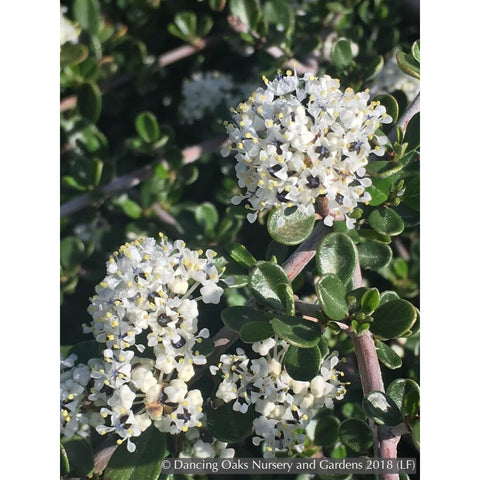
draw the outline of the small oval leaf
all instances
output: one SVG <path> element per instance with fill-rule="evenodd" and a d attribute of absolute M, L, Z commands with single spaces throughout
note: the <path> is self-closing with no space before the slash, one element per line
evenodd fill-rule
<path fill-rule="evenodd" d="M 221 316 L 223 323 L 230 329 L 236 332 L 240 332 L 241 328 L 246 324 L 250 322 L 257 322 L 262 321 L 267 322 L 269 319 L 261 312 L 251 307 L 245 306 L 232 306 L 228 307 L 222 311 Z"/>
<path fill-rule="evenodd" d="M 244 413 L 234 411 L 231 402 L 217 408 L 207 407 L 205 411 L 207 418 L 207 423 L 209 428 L 209 432 L 217 439 L 223 442 L 235 443 L 244 439 L 252 432 L 252 426 L 255 415 L 255 410 L 251 407 Z"/>
<path fill-rule="evenodd" d="M 310 381 L 317 375 L 320 367 L 321 355 L 320 349 L 316 346 L 309 348 L 300 348 L 290 345 L 285 355 L 284 361 L 284 365 L 287 372 L 294 380 L 303 381 Z"/>
<path fill-rule="evenodd" d="M 382 342 L 377 340 L 375 344 L 379 361 L 388 368 L 392 370 L 400 368 L 402 364 L 402 358 L 389 346 Z"/>
<path fill-rule="evenodd" d="M 404 224 L 400 216 L 395 211 L 388 207 L 381 207 L 374 210 L 369 214 L 368 219 L 371 227 L 380 234 L 389 236 L 398 235 L 404 231 Z"/>
<path fill-rule="evenodd" d="M 271 237 L 278 243 L 289 246 L 299 244 L 305 240 L 312 232 L 315 222 L 315 215 L 309 216 L 294 207 L 286 209 L 283 214 L 281 208 L 277 208 L 271 211 L 268 217 L 267 224 L 267 229 Z"/>
<path fill-rule="evenodd" d="M 314 434 L 315 444 L 319 446 L 330 446 L 335 444 L 338 438 L 338 429 L 340 424 L 340 420 L 336 417 L 332 415 L 321 415 L 318 419 Z"/>
<path fill-rule="evenodd" d="M 358 453 L 367 453 L 370 448 L 373 444 L 373 438 L 371 430 L 368 424 L 362 420 L 354 418 L 349 418 L 341 423 L 338 430 L 339 437 L 343 444 Z"/>
<path fill-rule="evenodd" d="M 275 333 L 284 340 L 295 346 L 302 348 L 310 348 L 318 344 L 322 335 L 321 329 L 318 323 L 306 320 L 300 317 L 285 316 L 281 315 L 276 315 L 272 320 L 271 324 Z"/>
<path fill-rule="evenodd" d="M 346 289 L 344 285 L 337 275 L 331 274 L 327 274 L 320 279 L 316 286 L 318 298 L 323 311 L 331 320 L 341 321 L 348 315 L 348 306 L 345 299 L 346 295 Z"/>
<path fill-rule="evenodd" d="M 227 251 L 232 259 L 236 262 L 248 268 L 255 264 L 256 260 L 254 256 L 249 252 L 245 246 L 237 243 L 234 243 L 227 246 Z"/>
<path fill-rule="evenodd" d="M 318 247 L 316 253 L 316 262 L 318 271 L 320 275 L 332 274 L 336 274 L 345 285 L 351 280 L 357 260 L 357 251 L 355 245 L 349 236 L 344 233 L 330 233 L 323 238 Z"/>
<path fill-rule="evenodd" d="M 381 305 L 372 315 L 374 319 L 369 328 L 373 334 L 381 339 L 390 339 L 400 337 L 408 332 L 412 327 L 416 321 L 417 317 L 417 312 L 414 306 L 409 302 L 400 298 Z"/>
<path fill-rule="evenodd" d="M 363 400 L 362 405 L 367 415 L 379 424 L 383 425 L 394 426 L 403 422 L 403 415 L 393 400 L 389 396 L 382 392 L 378 391 L 373 391 L 368 393 Z"/>
<path fill-rule="evenodd" d="M 241 340 L 247 343 L 253 343 L 265 340 L 273 336 L 274 334 L 273 328 L 269 322 L 258 321 L 254 321 L 246 324 L 241 327 L 239 332 Z"/>
<path fill-rule="evenodd" d="M 389 384 L 386 391 L 390 398 L 395 402 L 397 406 L 404 415 L 410 414 L 407 410 L 407 399 L 413 392 L 419 399 L 420 388 L 418 384 L 412 379 L 398 378 L 400 379 L 396 379 Z"/>
<path fill-rule="evenodd" d="M 357 246 L 358 251 L 360 266 L 365 269 L 376 270 L 384 267 L 389 264 L 392 258 L 392 250 L 388 245 L 368 240 Z"/>
<path fill-rule="evenodd" d="M 80 114 L 87 120 L 92 123 L 96 123 L 96 122 L 100 116 L 102 108 L 102 99 L 100 90 L 97 84 L 92 82 L 87 82 L 80 87 L 77 96 L 77 104 Z"/>
<path fill-rule="evenodd" d="M 135 127 L 142 140 L 147 143 L 151 143 L 159 139 L 160 131 L 159 126 L 156 118 L 154 114 L 150 112 L 142 112 L 136 117 L 135 122 Z"/>

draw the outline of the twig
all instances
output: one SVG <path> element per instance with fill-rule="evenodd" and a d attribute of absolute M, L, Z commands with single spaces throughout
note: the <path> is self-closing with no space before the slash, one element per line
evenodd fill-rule
<path fill-rule="evenodd" d="M 116 193 L 136 186 L 148 177 L 152 169 L 152 165 L 147 165 L 130 173 L 115 179 L 107 185 L 103 187 L 99 190 L 100 196 L 104 198 Z M 194 162 L 204 153 L 211 153 L 218 150 L 223 144 L 225 140 L 223 137 L 209 140 L 198 145 L 187 147 L 182 150 L 183 160 L 184 165 Z M 81 210 L 96 201 L 88 194 L 84 194 L 65 203 L 61 207 L 61 217 L 69 215 Z M 156 214 L 160 214 L 158 208 Z"/>
<path fill-rule="evenodd" d="M 416 113 L 420 112 L 420 91 L 411 104 L 407 108 L 403 114 L 392 129 L 387 136 L 390 141 L 394 141 L 396 137 L 396 130 L 399 125 L 404 133 L 405 133 L 409 122 Z"/>

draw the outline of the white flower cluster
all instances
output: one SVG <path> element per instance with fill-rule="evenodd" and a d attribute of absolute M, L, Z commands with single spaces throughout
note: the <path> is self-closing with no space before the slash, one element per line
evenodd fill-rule
<path fill-rule="evenodd" d="M 228 442 L 222 442 L 215 438 L 208 435 L 202 435 L 201 429 L 193 428 L 188 430 L 185 436 L 187 443 L 179 454 L 179 458 L 233 458 L 235 454 L 235 449 L 231 448 L 228 448 Z"/>
<path fill-rule="evenodd" d="M 348 227 L 352 229 L 355 221 L 347 216 L 361 201 L 366 203 L 372 198 L 364 189 L 372 184 L 366 173 L 365 169 L 370 153 L 382 157 L 387 137 L 377 131 L 381 125 L 392 121 L 385 108 L 377 102 L 370 102 L 368 90 L 356 93 L 350 87 L 341 92 L 339 81 L 326 75 L 320 78 L 308 73 L 300 77 L 288 70 L 285 75 L 278 75 L 272 82 L 264 77 L 266 88 L 258 88 L 248 99 L 233 109 L 233 123 L 225 122 L 231 144 L 222 150 L 222 155 L 227 156 L 233 152 L 237 161 L 235 169 L 240 188 L 245 189 L 243 194 L 232 198 L 232 204 L 238 204 L 244 200 L 248 202 L 247 208 L 254 211 L 246 216 L 250 222 L 255 222 L 258 212 L 280 206 L 284 212 L 286 208 L 295 206 L 308 215 L 315 214 L 315 205 L 320 197 L 325 197 L 329 212 L 324 219 L 325 224 L 331 226 L 335 217 L 341 214 L 345 215 Z"/>
<path fill-rule="evenodd" d="M 103 359 L 91 359 L 87 368 L 88 376 L 82 377 L 84 388 L 88 382 L 88 399 L 101 413 L 91 424 L 101 435 L 112 431 L 120 437 L 117 444 L 127 440 L 127 449 L 134 452 L 135 446 L 130 439 L 139 435 L 153 423 L 160 431 L 175 434 L 201 425 L 203 399 L 200 390 L 189 390 L 187 383 L 194 375 L 194 365 L 206 364 L 206 357 L 199 352 L 199 344 L 210 335 L 207 328 L 198 331 L 198 310 L 197 301 L 201 300 L 205 303 L 218 303 L 224 290 L 217 285 L 220 275 L 213 262 L 215 251 L 192 251 L 180 240 L 171 243 L 161 233 L 159 244 L 152 238 L 140 239 L 122 246 L 107 262 L 107 275 L 97 287 L 89 309 L 93 319 L 89 326 L 84 325 L 84 332 L 93 334 L 103 349 Z M 191 297 L 198 288 L 200 293 L 196 299 Z"/>
<path fill-rule="evenodd" d="M 75 433 L 87 438 L 90 432 L 89 419 L 83 411 L 87 395 L 86 387 L 90 379 L 90 371 L 88 366 L 82 364 L 76 365 L 77 356 L 73 354 L 60 362 L 60 427 L 61 435 L 67 438 L 71 438 Z"/>
<path fill-rule="evenodd" d="M 65 15 L 67 11 L 67 7 L 63 6 L 60 12 L 60 45 L 63 45 L 68 42 L 75 44 L 78 43 L 78 39 L 79 33 L 77 28 L 73 24 Z"/>
<path fill-rule="evenodd" d="M 344 373 L 334 370 L 338 362 L 337 351 L 333 353 L 323 361 L 319 374 L 310 381 L 298 381 L 291 378 L 281 364 L 288 346 L 287 342 L 270 339 L 253 344 L 252 349 L 261 355 L 258 359 L 249 359 L 243 349 L 237 348 L 236 354 L 222 355 L 218 366 L 210 366 L 211 373 L 223 378 L 215 395 L 226 403 L 233 401 L 233 410 L 246 413 L 251 405 L 259 415 L 253 422 L 254 435 L 252 442 L 257 446 L 264 442 L 264 457 L 274 456 L 276 452 L 301 452 L 304 447 L 305 436 L 303 432 L 313 415 L 315 410 L 324 406 L 332 408 L 334 399 L 342 399 L 345 393 L 344 384 L 337 378 Z"/>
<path fill-rule="evenodd" d="M 384 66 L 374 80 L 374 83 L 371 88 L 372 95 L 376 95 L 384 93 L 391 93 L 396 90 L 400 90 L 404 92 L 410 102 L 413 101 L 420 90 L 420 80 L 417 79 L 403 72 L 398 66 L 395 56 L 394 54 L 393 56 L 389 57 Z"/>
<path fill-rule="evenodd" d="M 180 117 L 183 124 L 191 124 L 203 118 L 206 114 L 214 112 L 216 108 L 223 104 L 226 107 L 237 103 L 246 93 L 245 89 L 250 87 L 236 85 L 233 81 L 231 76 L 217 71 L 211 71 L 207 72 L 195 72 L 190 79 L 186 79 L 182 86 L 182 94 L 183 100 L 180 106 Z"/>

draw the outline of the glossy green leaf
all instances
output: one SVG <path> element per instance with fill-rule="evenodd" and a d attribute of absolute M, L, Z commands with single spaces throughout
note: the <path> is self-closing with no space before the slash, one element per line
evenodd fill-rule
<path fill-rule="evenodd" d="M 65 438 L 61 441 L 68 460 L 69 473 L 83 476 L 87 476 L 92 474 L 94 465 L 93 450 L 89 441 L 78 435 L 74 435 L 73 437 L 67 439 Z"/>
<path fill-rule="evenodd" d="M 322 446 L 329 446 L 333 445 L 337 442 L 338 436 L 338 429 L 340 424 L 340 420 L 336 416 L 330 415 L 321 415 L 318 419 L 314 435 L 315 445 Z"/>
<path fill-rule="evenodd" d="M 380 207 L 374 210 L 369 214 L 368 219 L 370 226 L 376 231 L 381 234 L 390 236 L 394 235 L 398 235 L 404 231 L 404 225 L 402 219 L 395 211 L 388 207 Z"/>
<path fill-rule="evenodd" d="M 233 306 L 224 309 L 221 314 L 222 321 L 228 328 L 236 332 L 240 332 L 241 328 L 246 324 L 252 322 L 268 322 L 269 318 L 259 311 L 251 307 L 245 306 Z"/>
<path fill-rule="evenodd" d="M 412 428 L 412 439 L 417 450 L 420 451 L 420 421 L 418 420 L 413 423 Z"/>
<path fill-rule="evenodd" d="M 401 70 L 405 73 L 414 77 L 415 78 L 420 79 L 420 67 L 419 62 L 416 61 L 411 55 L 401 51 L 399 51 L 396 55 L 397 64 Z"/>
<path fill-rule="evenodd" d="M 416 61 L 420 63 L 420 40 L 417 40 L 412 44 L 411 51 L 412 56 Z"/>
<path fill-rule="evenodd" d="M 72 189 L 79 191 L 84 191 L 88 188 L 87 187 L 81 183 L 75 178 L 69 175 L 65 175 L 67 176 L 62 177 L 62 185 L 66 186 Z"/>
<path fill-rule="evenodd" d="M 309 381 L 317 375 L 320 367 L 321 355 L 320 348 L 316 346 L 309 348 L 300 348 L 293 345 L 290 345 L 285 355 L 284 361 L 284 365 L 287 372 L 294 380 L 303 381 Z"/>
<path fill-rule="evenodd" d="M 295 18 L 291 3 L 286 0 L 267 0 L 263 5 L 263 14 L 266 21 L 277 26 L 277 29 L 284 31 L 288 31 L 294 25 Z"/>
<path fill-rule="evenodd" d="M 120 206 L 120 207 L 127 216 L 134 219 L 137 219 L 141 217 L 143 211 L 141 206 L 136 202 L 125 195 L 121 195 L 123 196 L 117 198 L 114 202 L 115 203 Z"/>
<path fill-rule="evenodd" d="M 382 292 L 380 296 L 380 301 L 379 306 L 394 300 L 400 299 L 399 295 L 394 291 L 387 290 L 387 291 Z"/>
<path fill-rule="evenodd" d="M 231 258 L 236 262 L 241 265 L 248 268 L 255 264 L 256 260 L 254 256 L 249 252 L 245 246 L 237 243 L 234 243 L 227 246 L 227 251 Z"/>
<path fill-rule="evenodd" d="M 267 228 L 270 235 L 277 242 L 284 245 L 296 245 L 301 243 L 309 236 L 313 229 L 315 221 L 315 215 L 309 216 L 301 212 L 295 206 L 286 210 L 283 216 L 281 208 L 277 208 L 271 211 L 268 217 L 267 224 Z"/>
<path fill-rule="evenodd" d="M 404 415 L 409 415 L 412 417 L 419 412 L 416 410 L 418 409 L 420 393 L 420 386 L 412 379 L 399 378 L 391 382 L 387 387 L 386 391 L 389 396 L 395 403 L 402 413 Z"/>
<path fill-rule="evenodd" d="M 61 67 L 76 65 L 80 63 L 88 57 L 89 52 L 87 47 L 82 44 L 78 44 L 66 43 L 61 46 L 60 59 L 60 63 Z"/>
<path fill-rule="evenodd" d="M 353 57 L 350 41 L 344 38 L 341 38 L 334 44 L 331 58 L 334 65 L 340 68 L 343 68 L 351 64 Z"/>
<path fill-rule="evenodd" d="M 294 292 L 291 283 L 278 283 L 278 294 L 283 304 L 285 313 L 290 316 L 295 316 L 295 303 Z"/>
<path fill-rule="evenodd" d="M 281 283 L 291 283 L 283 269 L 278 265 L 271 262 L 263 261 L 258 261 L 251 269 L 249 277 L 249 286 L 254 296 L 258 302 L 275 309 L 283 311 L 284 309 L 279 293 L 278 285 Z"/>
<path fill-rule="evenodd" d="M 62 267 L 66 269 L 70 268 L 78 264 L 82 261 L 84 255 L 85 249 L 83 242 L 76 237 L 66 237 L 61 240 L 60 245 L 60 262 Z"/>
<path fill-rule="evenodd" d="M 377 270 L 384 267 L 389 264 L 392 258 L 392 250 L 388 245 L 368 240 L 357 246 L 359 258 L 360 266 L 365 269 Z"/>
<path fill-rule="evenodd" d="M 420 145 L 420 111 L 411 118 L 408 124 L 403 141 L 403 143 L 408 143 L 407 152 L 415 151 Z"/>
<path fill-rule="evenodd" d="M 321 329 L 318 323 L 306 320 L 300 317 L 281 315 L 276 315 L 271 322 L 272 327 L 275 333 L 282 339 L 295 346 L 302 348 L 310 348 L 318 344 L 322 335 Z"/>
<path fill-rule="evenodd" d="M 377 160 L 379 161 L 371 162 L 365 167 L 367 172 L 371 177 L 384 179 L 389 177 L 399 172 L 403 168 L 403 164 L 393 161 L 381 160 Z"/>
<path fill-rule="evenodd" d="M 270 323 L 271 322 L 257 321 L 247 323 L 240 328 L 239 334 L 242 341 L 246 343 L 253 343 L 265 340 L 273 336 L 274 332 L 272 326 Z"/>
<path fill-rule="evenodd" d="M 362 307 L 361 301 L 364 294 L 368 291 L 368 287 L 360 287 L 348 292 L 346 296 L 346 299 L 349 310 L 352 313 L 360 312 Z"/>
<path fill-rule="evenodd" d="M 371 430 L 368 424 L 362 420 L 353 418 L 350 418 L 343 421 L 338 428 L 338 435 L 343 444 L 357 453 L 367 453 L 373 443 L 373 438 Z"/>
<path fill-rule="evenodd" d="M 196 36 L 201 38 L 202 37 L 206 36 L 211 30 L 213 26 L 213 19 L 208 15 L 203 15 L 197 18 L 197 23 Z"/>
<path fill-rule="evenodd" d="M 60 441 L 60 475 L 64 476 L 70 473 L 70 464 L 68 458 L 67 453 L 62 443 Z"/>
<path fill-rule="evenodd" d="M 160 131 L 159 126 L 156 118 L 154 114 L 150 112 L 142 112 L 136 117 L 135 122 L 135 127 L 137 132 L 144 142 L 151 143 L 159 139 Z"/>
<path fill-rule="evenodd" d="M 420 177 L 421 176 L 417 175 L 409 180 L 406 186 L 405 191 L 401 199 L 412 209 L 416 211 L 420 211 Z"/>
<path fill-rule="evenodd" d="M 98 0 L 74 0 L 73 4 L 72 9 L 73 18 L 79 23 L 82 28 L 86 30 L 93 35 L 97 33 L 100 23 L 100 6 Z"/>
<path fill-rule="evenodd" d="M 168 455 L 167 438 L 167 434 L 161 432 L 152 425 L 139 436 L 132 439 L 136 446 L 135 452 L 128 452 L 126 440 L 116 449 L 109 462 L 105 470 L 104 476 L 104 480 L 157 480 L 162 470 L 161 461 Z"/>
<path fill-rule="evenodd" d="M 194 38 L 196 34 L 197 24 L 197 17 L 195 13 L 188 11 L 176 13 L 174 19 L 174 23 L 167 26 L 169 33 L 178 37 L 185 40 L 190 40 Z"/>
<path fill-rule="evenodd" d="M 348 306 L 345 299 L 346 295 L 346 290 L 345 286 L 338 276 L 334 274 L 328 274 L 323 276 L 317 284 L 316 287 L 319 302 L 325 315 L 332 320 L 342 320 L 348 315 Z"/>
<path fill-rule="evenodd" d="M 209 202 L 204 202 L 196 207 L 194 211 L 196 222 L 204 228 L 204 233 L 208 236 L 213 236 L 215 228 L 219 220 L 219 216 L 215 205 Z"/>
<path fill-rule="evenodd" d="M 227 274 L 223 276 L 222 275 L 222 280 L 229 281 L 225 283 L 231 288 L 240 288 L 244 287 L 248 285 L 248 275 L 244 274 Z"/>
<path fill-rule="evenodd" d="M 215 409 L 209 405 L 205 410 L 207 418 L 208 431 L 217 439 L 223 442 L 234 443 L 239 442 L 251 434 L 253 421 L 255 417 L 255 411 L 253 407 L 248 408 L 247 412 L 243 413 L 233 410 L 233 401 Z"/>
<path fill-rule="evenodd" d="M 380 362 L 388 368 L 392 370 L 400 368 L 402 364 L 402 359 L 391 347 L 384 343 L 380 341 L 376 340 L 375 345 L 377 352 L 378 357 Z"/>
<path fill-rule="evenodd" d="M 217 11 L 221 11 L 225 8 L 226 2 L 228 0 L 209 0 L 209 5 L 212 10 Z"/>
<path fill-rule="evenodd" d="M 415 307 L 409 302 L 400 298 L 399 300 L 393 300 L 387 303 L 382 304 L 373 314 L 374 319 L 370 327 L 372 333 L 382 339 L 390 339 L 400 337 L 407 333 L 411 329 L 415 322 L 417 317 L 417 313 Z"/>
<path fill-rule="evenodd" d="M 392 188 L 393 182 L 391 178 L 376 178 L 374 177 L 370 186 L 365 189 L 367 193 L 371 194 L 371 200 L 369 201 L 369 205 L 374 207 L 382 204 L 389 198 Z"/>
<path fill-rule="evenodd" d="M 365 314 L 369 315 L 378 307 L 380 300 L 380 294 L 377 288 L 368 288 L 363 294 L 360 301 L 361 308 L 361 312 L 365 313 Z"/>
<path fill-rule="evenodd" d="M 332 233 L 325 236 L 317 247 L 316 254 L 316 261 L 317 269 L 320 275 L 332 274 L 336 274 L 345 285 L 351 280 L 357 261 L 357 250 L 353 242 L 348 235 L 341 233 Z"/>
<path fill-rule="evenodd" d="M 103 161 L 96 157 L 95 157 L 90 160 L 89 170 L 88 172 L 89 180 L 89 184 L 92 186 L 98 186 L 100 182 L 103 170 L 104 165 Z"/>
<path fill-rule="evenodd" d="M 360 237 L 369 240 L 380 243 L 387 244 L 391 243 L 391 239 L 389 236 L 381 234 L 369 228 L 360 228 L 357 232 Z"/>
<path fill-rule="evenodd" d="M 102 99 L 100 90 L 97 84 L 92 82 L 85 83 L 79 88 L 77 96 L 77 106 L 80 114 L 88 121 L 92 123 L 96 123 L 101 114 L 102 106 Z"/>
<path fill-rule="evenodd" d="M 255 31 L 255 29 L 261 17 L 261 13 L 259 4 L 258 0 L 229 0 L 229 4 L 231 15 L 240 19 L 243 24 L 247 27 L 247 29 Z"/>
<path fill-rule="evenodd" d="M 395 123 L 397 121 L 399 113 L 399 108 L 397 100 L 392 95 L 386 94 L 382 94 L 375 97 L 373 101 L 378 101 L 385 107 L 387 112 L 392 118 L 392 123 Z"/>
<path fill-rule="evenodd" d="M 379 424 L 383 425 L 394 426 L 403 422 L 403 416 L 396 404 L 389 396 L 382 392 L 378 391 L 372 391 L 367 394 L 363 400 L 362 405 L 367 415 Z"/>

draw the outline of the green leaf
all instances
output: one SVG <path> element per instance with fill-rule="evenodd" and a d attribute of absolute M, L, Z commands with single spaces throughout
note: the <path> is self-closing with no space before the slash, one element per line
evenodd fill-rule
<path fill-rule="evenodd" d="M 387 178 L 399 172 L 403 168 L 403 164 L 393 161 L 381 160 L 377 160 L 379 161 L 371 162 L 365 167 L 367 172 L 371 177 L 376 178 Z"/>
<path fill-rule="evenodd" d="M 230 0 L 229 3 L 231 15 L 240 19 L 242 23 L 246 26 L 248 30 L 252 30 L 254 31 L 261 17 L 261 12 L 258 0 Z"/>
<path fill-rule="evenodd" d="M 350 418 L 343 421 L 338 428 L 338 435 L 343 444 L 357 453 L 367 453 L 370 448 L 373 444 L 373 438 L 371 430 L 368 424 L 362 420 L 353 418 Z"/>
<path fill-rule="evenodd" d="M 272 326 L 270 322 L 258 321 L 254 321 L 245 324 L 241 327 L 239 332 L 241 340 L 246 343 L 253 343 L 265 340 L 272 337 L 274 333 Z"/>
<path fill-rule="evenodd" d="M 93 450 L 90 442 L 78 435 L 75 435 L 69 439 L 63 438 L 62 443 L 68 462 L 69 473 L 76 474 L 82 476 L 87 476 L 92 474 L 94 465 Z M 65 459 L 62 463 L 66 464 Z"/>
<path fill-rule="evenodd" d="M 169 32 L 174 35 L 182 39 L 186 40 L 190 40 L 195 38 L 197 26 L 197 18 L 195 13 L 188 11 L 175 14 L 174 19 L 174 23 L 167 26 Z"/>
<path fill-rule="evenodd" d="M 223 323 L 230 329 L 238 333 L 245 324 L 252 322 L 267 322 L 270 320 L 263 313 L 258 311 L 251 307 L 245 306 L 232 306 L 228 307 L 222 311 L 221 316 Z"/>
<path fill-rule="evenodd" d="M 405 151 L 410 152 L 416 150 L 420 145 L 420 111 L 411 118 L 408 124 L 403 141 L 403 142 L 408 144 L 407 150 Z"/>
<path fill-rule="evenodd" d="M 395 426 L 403 422 L 403 416 L 396 404 L 389 396 L 382 392 L 378 391 L 372 391 L 367 394 L 363 400 L 362 405 L 367 415 L 381 425 Z"/>
<path fill-rule="evenodd" d="M 213 26 L 213 19 L 208 15 L 203 15 L 197 19 L 197 22 L 196 37 L 203 37 L 207 35 L 211 30 Z"/>
<path fill-rule="evenodd" d="M 285 355 L 284 361 L 284 365 L 287 372 L 294 380 L 303 381 L 310 381 L 317 375 L 320 367 L 321 355 L 320 348 L 316 346 L 309 348 L 300 348 L 293 345 L 290 345 Z"/>
<path fill-rule="evenodd" d="M 412 57 L 419 63 L 420 63 L 420 40 L 416 40 L 412 45 L 411 50 Z"/>
<path fill-rule="evenodd" d="M 217 11 L 222 11 L 224 8 L 226 4 L 226 0 L 209 0 L 209 5 L 212 10 Z"/>
<path fill-rule="evenodd" d="M 414 59 L 411 55 L 404 52 L 399 51 L 396 55 L 397 64 L 401 70 L 405 73 L 414 77 L 415 78 L 420 79 L 420 67 L 419 62 Z"/>
<path fill-rule="evenodd" d="M 341 321 L 348 315 L 348 306 L 345 299 L 346 295 L 346 290 L 345 286 L 338 276 L 334 274 L 327 274 L 322 277 L 316 286 L 317 293 L 321 307 L 326 316 L 332 320 Z"/>
<path fill-rule="evenodd" d="M 103 161 L 96 157 L 95 157 L 90 160 L 89 170 L 88 172 L 89 180 L 89 184 L 95 187 L 100 183 L 101 178 L 103 170 Z"/>
<path fill-rule="evenodd" d="M 351 279 L 358 259 L 355 245 L 348 235 L 341 233 L 330 233 L 324 237 L 318 246 L 316 252 L 316 261 L 317 269 L 320 275 L 332 274 L 336 274 L 341 281 L 346 285 Z"/>
<path fill-rule="evenodd" d="M 357 246 L 358 251 L 360 266 L 365 269 L 377 270 L 384 267 L 389 264 L 392 258 L 392 250 L 388 245 L 368 240 Z"/>
<path fill-rule="evenodd" d="M 257 261 L 253 255 L 249 252 L 245 246 L 237 243 L 233 243 L 228 245 L 226 249 L 231 258 L 236 262 L 243 266 L 248 268 L 254 265 Z"/>
<path fill-rule="evenodd" d="M 70 466 L 68 458 L 67 453 L 61 441 L 60 444 L 60 475 L 64 476 L 70 473 Z"/>
<path fill-rule="evenodd" d="M 340 420 L 336 417 L 332 415 L 321 415 L 318 419 L 314 435 L 315 445 L 322 446 L 330 446 L 334 445 L 337 441 L 338 437 L 338 429 L 340 424 Z"/>
<path fill-rule="evenodd" d="M 404 224 L 400 216 L 392 209 L 384 206 L 385 207 L 380 207 L 374 210 L 369 214 L 368 219 L 371 227 L 380 234 L 391 236 L 398 235 L 404 231 Z"/>
<path fill-rule="evenodd" d="M 409 415 L 413 418 L 418 412 L 419 405 L 420 387 L 413 379 L 398 378 L 391 382 L 388 386 L 386 391 L 389 396 L 395 403 L 402 413 L 404 415 Z"/>
<path fill-rule="evenodd" d="M 378 243 L 388 244 L 391 243 L 391 239 L 388 235 L 383 235 L 369 228 L 362 228 L 357 231 L 359 236 L 364 239 L 371 240 Z"/>
<path fill-rule="evenodd" d="M 291 344 L 300 348 L 310 348 L 318 344 L 322 335 L 322 331 L 318 323 L 306 320 L 300 317 L 296 317 L 283 315 L 277 315 L 271 320 L 271 325 L 275 333 L 281 338 Z"/>
<path fill-rule="evenodd" d="M 157 480 L 162 470 L 161 461 L 168 455 L 167 440 L 167 434 L 160 432 L 157 428 L 152 425 L 139 436 L 134 438 L 133 441 L 136 445 L 136 450 L 128 453 L 126 440 L 116 449 L 109 462 L 105 470 L 104 476 L 104 480 Z"/>
<path fill-rule="evenodd" d="M 133 219 L 137 219 L 141 217 L 143 211 L 140 205 L 125 195 L 122 195 L 116 199 L 113 203 L 118 205 L 124 212 L 128 216 Z"/>
<path fill-rule="evenodd" d="M 150 112 L 142 112 L 136 117 L 135 122 L 135 127 L 137 132 L 144 142 L 149 143 L 154 142 L 159 139 L 160 131 L 158 123 L 156 118 L 154 114 Z"/>
<path fill-rule="evenodd" d="M 391 347 L 384 343 L 380 341 L 376 340 L 375 345 L 377 352 L 378 357 L 380 362 L 388 368 L 392 370 L 400 368 L 402 364 L 402 359 Z"/>
<path fill-rule="evenodd" d="M 393 300 L 395 300 L 400 299 L 399 295 L 394 291 L 390 291 L 389 290 L 382 292 L 380 296 L 380 301 L 379 306 L 380 306 Z"/>
<path fill-rule="evenodd" d="M 87 30 L 90 34 L 95 35 L 99 29 L 100 21 L 100 6 L 98 0 L 74 0 L 72 9 L 73 17 L 80 25 L 83 29 Z"/>
<path fill-rule="evenodd" d="M 60 64 L 62 68 L 69 66 L 77 65 L 87 58 L 89 52 L 87 47 L 82 44 L 77 44 L 67 43 L 61 46 L 60 59 Z"/>
<path fill-rule="evenodd" d="M 368 204 L 371 206 L 377 206 L 382 204 L 389 198 L 391 191 L 393 182 L 391 178 L 377 178 L 373 177 L 371 186 L 367 187 L 366 190 L 372 197 Z"/>
<path fill-rule="evenodd" d="M 397 101 L 392 95 L 386 94 L 382 94 L 375 97 L 373 101 L 380 101 L 381 105 L 385 106 L 387 112 L 392 118 L 392 123 L 395 123 L 397 121 L 399 113 L 399 106 Z"/>
<path fill-rule="evenodd" d="M 283 283 L 291 283 L 283 269 L 278 265 L 271 262 L 263 261 L 258 261 L 252 268 L 249 275 L 249 286 L 256 300 L 265 305 L 277 310 L 283 311 L 284 307 L 280 297 L 278 284 Z"/>
<path fill-rule="evenodd" d="M 91 123 L 96 123 L 100 116 L 102 108 L 102 99 L 100 90 L 97 84 L 92 82 L 85 83 L 79 88 L 77 96 L 77 105 L 80 115 Z"/>
<path fill-rule="evenodd" d="M 295 303 L 294 292 L 291 283 L 278 283 L 278 294 L 282 302 L 285 311 L 287 315 L 294 316 L 295 314 Z"/>
<path fill-rule="evenodd" d="M 418 420 L 413 423 L 412 428 L 412 439 L 417 450 L 420 451 L 420 421 Z"/>
<path fill-rule="evenodd" d="M 62 183 L 63 185 L 78 191 L 85 191 L 87 188 L 76 179 L 73 176 L 67 175 L 63 177 L 62 178 Z"/>
<path fill-rule="evenodd" d="M 265 20 L 269 23 L 276 25 L 278 30 L 288 31 L 294 24 L 295 18 L 292 6 L 288 1 L 284 0 L 269 0 L 264 3 L 263 8 L 263 12 Z M 282 27 L 279 29 L 278 26 Z"/>
<path fill-rule="evenodd" d="M 205 410 L 209 432 L 217 439 L 222 442 L 235 443 L 242 440 L 251 434 L 253 421 L 255 417 L 255 411 L 252 406 L 244 413 L 233 410 L 233 403 L 228 403 L 215 409 L 209 405 Z"/>
<path fill-rule="evenodd" d="M 83 259 L 85 249 L 84 245 L 81 240 L 76 237 L 67 237 L 62 239 L 60 243 L 60 261 L 61 265 L 64 269 L 68 269 L 80 263 Z"/>
<path fill-rule="evenodd" d="M 419 213 L 420 209 L 420 176 L 416 174 L 413 178 L 409 180 L 406 186 L 405 191 L 402 197 L 403 202 L 409 206 L 412 209 Z"/>
<path fill-rule="evenodd" d="M 361 307 L 361 311 L 369 316 L 378 306 L 380 301 L 380 294 L 377 288 L 368 288 L 363 294 L 360 301 Z"/>
<path fill-rule="evenodd" d="M 381 305 L 373 314 L 374 319 L 370 327 L 371 332 L 376 336 L 382 339 L 389 339 L 401 337 L 407 333 L 413 326 L 417 318 L 417 312 L 414 306 L 409 302 L 402 299 L 390 301 Z"/>
<path fill-rule="evenodd" d="M 196 221 L 199 225 L 203 226 L 205 235 L 210 237 L 214 235 L 214 231 L 219 219 L 219 216 L 215 205 L 209 202 L 205 202 L 196 207 L 194 212 Z"/>
<path fill-rule="evenodd" d="M 339 68 L 343 68 L 349 65 L 353 61 L 353 56 L 350 41 L 344 38 L 342 38 L 337 41 L 333 47 L 332 54 L 332 63 Z"/>
<path fill-rule="evenodd" d="M 315 222 L 315 216 L 308 216 L 295 207 L 287 208 L 283 216 L 282 211 L 280 207 L 271 211 L 268 217 L 267 224 L 267 229 L 272 238 L 279 243 L 285 245 L 296 245 L 301 243 L 309 236 L 313 229 Z M 281 226 L 279 225 L 280 219 L 285 223 Z"/>

